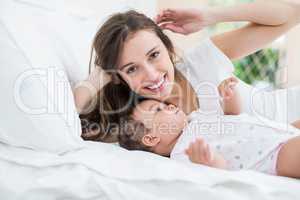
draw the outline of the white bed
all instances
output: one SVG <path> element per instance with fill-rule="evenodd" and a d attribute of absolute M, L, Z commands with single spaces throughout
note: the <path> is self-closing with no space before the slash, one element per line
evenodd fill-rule
<path fill-rule="evenodd" d="M 223 199 L 239 200 L 250 199 L 291 200 L 300 199 L 300 181 L 288 178 L 271 176 L 251 171 L 230 172 L 191 164 L 183 164 L 152 154 L 144 152 L 129 152 L 115 145 L 83 141 L 80 137 L 80 125 L 78 116 L 75 110 L 71 89 L 71 85 L 87 76 L 87 66 L 90 49 L 90 42 L 100 20 L 88 17 L 88 11 L 86 15 L 66 14 L 57 10 L 61 1 L 53 1 L 52 7 L 48 5 L 44 7 L 28 0 L 11 1 L 5 0 L 0 2 L 0 71 L 0 89 L 2 93 L 0 100 L 1 115 L 0 126 L 0 199 L 18 199 L 42 200 L 51 199 L 155 199 L 197 199 L 204 198 L 208 200 Z M 292 88 L 270 92 L 260 91 L 243 84 L 239 87 L 244 99 L 244 111 L 256 115 L 261 115 L 282 122 L 288 122 L 300 117 L 300 107 L 296 104 L 300 97 L 300 88 Z M 56 87 L 52 91 L 46 88 L 50 77 Z M 39 73 L 41 77 L 32 76 L 32 72 Z M 15 90 L 17 86 L 16 81 L 20 83 L 20 90 Z M 250 94 L 254 94 L 254 98 L 250 98 Z"/>

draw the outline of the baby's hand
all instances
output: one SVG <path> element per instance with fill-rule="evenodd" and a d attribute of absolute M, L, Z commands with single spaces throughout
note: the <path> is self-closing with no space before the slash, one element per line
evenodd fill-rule
<path fill-rule="evenodd" d="M 191 162 L 199 164 L 201 164 L 209 166 L 213 166 L 214 156 L 213 152 L 211 151 L 209 146 L 202 138 L 198 138 L 195 142 L 191 142 L 188 148 L 188 149 L 185 150 L 185 152 L 188 156 Z"/>
<path fill-rule="evenodd" d="M 238 82 L 238 79 L 234 77 L 233 77 L 226 79 L 223 81 L 221 83 L 218 87 L 219 92 L 222 98 L 223 97 L 225 99 L 231 99 L 234 95 L 234 91 L 235 87 Z"/>

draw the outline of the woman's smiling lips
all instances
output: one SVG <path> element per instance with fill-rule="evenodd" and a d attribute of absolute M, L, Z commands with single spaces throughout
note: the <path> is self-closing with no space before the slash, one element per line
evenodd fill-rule
<path fill-rule="evenodd" d="M 146 89 L 150 90 L 150 91 L 155 93 L 163 91 L 166 81 L 166 73 L 159 82 L 155 84 L 145 87 Z"/>

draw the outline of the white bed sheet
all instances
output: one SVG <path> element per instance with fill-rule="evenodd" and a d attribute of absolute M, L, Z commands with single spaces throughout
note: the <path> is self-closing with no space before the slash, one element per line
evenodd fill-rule
<path fill-rule="evenodd" d="M 86 148 L 62 155 L 57 155 L 10 147 L 0 144 L 0 187 L 1 199 L 112 199 L 116 200 L 151 199 L 198 199 L 215 200 L 219 199 L 242 200 L 246 199 L 295 200 L 300 198 L 300 181 L 288 178 L 271 176 L 251 171 L 230 172 L 191 164 L 187 165 L 165 158 L 144 152 L 128 152 L 116 146 L 91 142 L 86 142 Z"/>

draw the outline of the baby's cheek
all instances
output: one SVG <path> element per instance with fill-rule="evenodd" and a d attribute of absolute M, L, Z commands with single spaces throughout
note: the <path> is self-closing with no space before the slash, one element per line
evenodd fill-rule
<path fill-rule="evenodd" d="M 170 128 L 171 132 L 178 132 L 181 128 L 181 124 L 178 120 L 174 119 L 170 124 Z"/>

